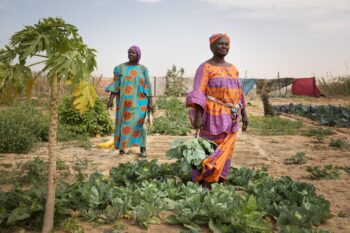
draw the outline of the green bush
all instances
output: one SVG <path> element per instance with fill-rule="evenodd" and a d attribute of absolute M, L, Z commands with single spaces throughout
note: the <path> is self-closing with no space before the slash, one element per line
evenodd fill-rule
<path fill-rule="evenodd" d="M 191 130 L 191 126 L 188 117 L 187 111 L 184 103 L 183 103 L 177 98 L 174 97 L 170 98 L 162 98 L 158 99 L 156 103 L 159 109 L 165 110 L 165 116 L 161 116 L 155 119 L 152 128 L 150 129 L 150 133 L 157 133 L 167 135 L 187 135 Z"/>
<path fill-rule="evenodd" d="M 348 150 L 350 149 L 350 145 L 346 140 L 340 139 L 331 139 L 330 143 L 329 144 L 330 147 L 343 150 Z"/>
<path fill-rule="evenodd" d="M 112 121 L 109 116 L 104 104 L 101 100 L 97 99 L 94 107 L 89 109 L 88 111 L 83 114 L 81 114 L 76 110 L 72 107 L 72 99 L 67 96 L 62 99 L 59 108 L 59 121 L 62 126 L 59 128 L 60 132 L 64 134 L 61 135 L 61 139 L 69 140 L 75 137 L 75 135 L 84 137 L 85 136 L 108 135 L 112 133 L 113 128 Z"/>
<path fill-rule="evenodd" d="M 25 103 L 19 103 L 14 106 L 4 110 L 0 112 L 0 153 L 28 153 L 32 149 L 36 142 L 41 141 L 48 141 L 48 117 L 41 112 L 41 111 L 34 108 L 29 104 Z"/>

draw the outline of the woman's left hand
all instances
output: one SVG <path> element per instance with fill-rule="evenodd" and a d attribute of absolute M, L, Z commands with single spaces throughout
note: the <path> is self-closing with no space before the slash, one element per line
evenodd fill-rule
<path fill-rule="evenodd" d="M 148 101 L 147 110 L 151 112 L 155 111 L 154 110 L 153 103 L 153 98 L 152 97 L 148 97 Z"/>

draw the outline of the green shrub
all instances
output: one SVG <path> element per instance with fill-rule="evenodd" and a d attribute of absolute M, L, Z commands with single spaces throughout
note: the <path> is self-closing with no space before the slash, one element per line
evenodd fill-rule
<path fill-rule="evenodd" d="M 184 103 L 183 103 L 177 98 L 174 97 L 170 98 L 162 98 L 158 99 L 156 103 L 159 109 L 165 109 L 165 116 L 161 116 L 155 119 L 152 128 L 150 129 L 150 133 L 156 133 L 168 135 L 187 135 L 191 130 L 191 126 L 188 117 L 187 110 Z"/>
<path fill-rule="evenodd" d="M 156 105 L 157 109 L 166 110 L 172 110 L 174 108 L 178 109 L 179 108 L 184 107 L 184 103 L 179 100 L 179 98 L 175 97 L 157 97 L 156 101 Z"/>
<path fill-rule="evenodd" d="M 19 103 L 14 106 L 0 112 L 0 153 L 27 153 L 32 149 L 36 142 L 41 141 L 48 141 L 48 117 L 41 112 L 41 111 L 34 108 L 29 104 L 25 103 Z"/>
<path fill-rule="evenodd" d="M 305 164 L 307 160 L 307 157 L 306 157 L 304 152 L 297 152 L 294 156 L 290 156 L 292 157 L 286 159 L 284 162 L 284 164 Z"/>
<path fill-rule="evenodd" d="M 306 171 L 310 173 L 310 178 L 313 179 L 338 179 L 341 172 L 341 168 L 337 166 L 333 166 L 332 164 L 327 164 L 329 165 L 326 165 L 322 168 L 318 166 L 313 166 L 315 167 L 308 166 L 306 167 Z"/>
<path fill-rule="evenodd" d="M 65 139 L 70 140 L 72 135 L 82 136 L 86 136 L 107 135 L 111 134 L 113 129 L 112 121 L 109 116 L 104 104 L 101 100 L 97 99 L 94 107 L 89 109 L 88 111 L 83 114 L 81 114 L 76 110 L 72 107 L 72 102 L 71 98 L 66 96 L 62 100 L 59 107 L 59 119 L 61 126 L 62 124 L 61 132 L 64 135 L 61 135 L 61 139 Z"/>
<path fill-rule="evenodd" d="M 346 140 L 340 139 L 335 139 L 334 141 L 332 138 L 329 144 L 329 146 L 334 148 L 344 150 L 348 150 L 350 149 L 350 145 Z"/>

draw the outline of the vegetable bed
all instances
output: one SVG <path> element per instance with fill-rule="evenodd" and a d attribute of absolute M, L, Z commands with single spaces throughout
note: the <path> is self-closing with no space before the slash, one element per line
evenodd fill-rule
<path fill-rule="evenodd" d="M 323 105 L 315 106 L 299 104 L 295 105 L 291 103 L 292 104 L 286 105 L 279 105 L 273 106 L 274 110 L 280 112 L 291 114 L 296 114 L 310 119 L 318 122 L 322 125 L 336 127 L 343 127 L 350 128 L 350 106 L 342 107 L 343 106 Z"/>

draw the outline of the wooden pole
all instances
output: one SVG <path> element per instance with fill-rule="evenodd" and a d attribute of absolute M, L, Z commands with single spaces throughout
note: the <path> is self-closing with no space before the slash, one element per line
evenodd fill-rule
<path fill-rule="evenodd" d="M 285 90 L 285 97 L 287 94 L 287 86 L 289 85 L 286 85 Z"/>
<path fill-rule="evenodd" d="M 157 82 L 156 81 L 157 79 L 155 75 L 154 80 L 154 97 L 156 97 L 156 84 Z"/>
<path fill-rule="evenodd" d="M 281 84 L 280 75 L 278 71 L 278 76 L 279 90 L 279 95 L 281 95 Z"/>

